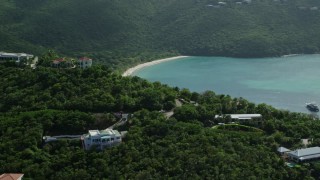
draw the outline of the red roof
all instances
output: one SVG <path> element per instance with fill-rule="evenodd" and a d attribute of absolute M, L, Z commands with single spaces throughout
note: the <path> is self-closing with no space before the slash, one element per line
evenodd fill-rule
<path fill-rule="evenodd" d="M 86 57 L 82 57 L 78 59 L 81 61 L 88 61 L 93 59 Z"/>
<path fill-rule="evenodd" d="M 64 62 L 66 60 L 64 58 L 60 58 L 60 59 L 53 60 L 53 63 L 57 64 L 61 62 Z"/>
<path fill-rule="evenodd" d="M 23 174 L 16 174 L 12 173 L 8 174 L 10 173 L 6 173 L 1 175 L 0 176 L 0 180 L 16 180 L 23 177 L 25 175 Z"/>

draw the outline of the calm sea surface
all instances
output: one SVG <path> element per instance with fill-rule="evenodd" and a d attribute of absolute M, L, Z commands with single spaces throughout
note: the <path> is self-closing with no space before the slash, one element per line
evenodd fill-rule
<path fill-rule="evenodd" d="M 158 81 L 173 86 L 190 89 L 191 91 L 202 92 L 206 90 L 211 90 L 219 94 L 228 94 L 233 97 L 242 97 L 254 103 L 266 103 L 277 108 L 298 112 L 308 112 L 305 106 L 305 102 L 316 102 L 320 103 L 320 55 L 298 55 L 298 56 L 271 58 L 254 58 L 248 59 L 220 57 L 190 57 L 163 63 L 141 69 L 133 74 L 151 81 Z"/>

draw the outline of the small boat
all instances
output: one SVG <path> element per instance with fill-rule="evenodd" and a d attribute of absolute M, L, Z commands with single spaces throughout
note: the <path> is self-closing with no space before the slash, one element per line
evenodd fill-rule
<path fill-rule="evenodd" d="M 319 108 L 317 104 L 313 103 L 306 103 L 306 107 L 309 111 L 314 112 L 319 112 Z"/>

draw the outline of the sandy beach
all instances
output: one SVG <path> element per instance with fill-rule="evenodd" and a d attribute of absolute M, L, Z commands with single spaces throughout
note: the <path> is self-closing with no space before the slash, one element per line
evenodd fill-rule
<path fill-rule="evenodd" d="M 156 60 L 149 62 L 137 65 L 137 66 L 127 69 L 122 75 L 123 76 L 130 76 L 136 71 L 142 68 L 143 68 L 154 65 L 165 62 L 175 60 L 182 58 L 189 57 L 187 56 L 178 56 L 174 57 L 168 58 Z"/>

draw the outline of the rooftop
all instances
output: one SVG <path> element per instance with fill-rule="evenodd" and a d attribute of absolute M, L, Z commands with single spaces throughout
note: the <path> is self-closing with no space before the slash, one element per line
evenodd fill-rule
<path fill-rule="evenodd" d="M 284 147 L 280 147 L 276 150 L 281 153 L 286 152 L 292 151 L 291 150 Z"/>
<path fill-rule="evenodd" d="M 320 154 L 313 154 L 315 155 L 310 155 L 301 157 L 298 159 L 302 161 L 306 160 L 320 158 Z"/>
<path fill-rule="evenodd" d="M 89 135 L 92 136 L 100 135 L 100 134 L 99 130 L 89 130 Z"/>
<path fill-rule="evenodd" d="M 243 119 L 241 120 L 256 118 L 260 118 L 263 116 L 260 114 L 228 114 L 224 115 L 216 115 L 215 118 L 221 118 L 228 115 L 233 119 Z"/>
<path fill-rule="evenodd" d="M 98 131 L 100 130 L 89 130 L 89 135 L 92 136 L 98 136 L 96 135 L 104 136 L 108 136 L 115 135 L 120 136 L 120 134 L 117 130 L 109 129 L 106 129 L 102 130 Z"/>
<path fill-rule="evenodd" d="M 108 135 L 120 135 L 120 133 L 116 130 L 108 129 L 104 129 L 106 130 L 101 130 L 100 132 L 102 136 L 105 135 L 103 136 Z"/>
<path fill-rule="evenodd" d="M 24 175 L 25 174 L 10 173 L 7 173 L 0 175 L 0 180 L 16 180 L 23 177 Z"/>
<path fill-rule="evenodd" d="M 78 59 L 81 61 L 88 61 L 93 59 L 86 57 L 82 57 Z"/>
<path fill-rule="evenodd" d="M 53 60 L 53 63 L 59 63 L 65 61 L 64 58 L 61 58 Z"/>
<path fill-rule="evenodd" d="M 320 147 L 312 147 L 310 148 L 300 149 L 292 151 L 287 154 L 289 154 L 293 156 L 300 157 L 298 158 L 302 157 L 307 158 L 309 157 L 303 157 L 306 156 L 310 156 L 319 155 L 320 157 Z"/>
<path fill-rule="evenodd" d="M 0 57 L 33 57 L 33 55 L 24 53 L 14 53 L 0 52 Z"/>

